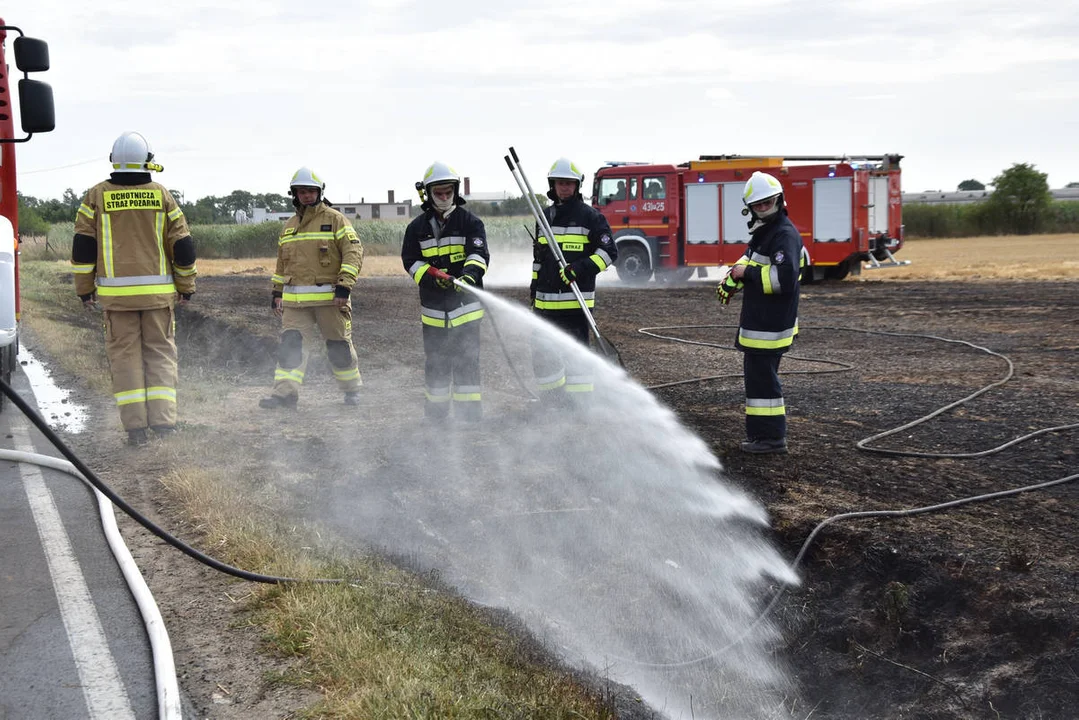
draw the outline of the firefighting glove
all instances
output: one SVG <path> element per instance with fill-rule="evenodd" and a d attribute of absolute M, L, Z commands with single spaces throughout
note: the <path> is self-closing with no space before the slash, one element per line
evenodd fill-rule
<path fill-rule="evenodd" d="M 335 298 L 349 298 L 351 293 L 351 288 L 341 285 L 335 285 L 334 290 L 334 294 Z"/>
<path fill-rule="evenodd" d="M 560 268 L 559 275 L 564 285 L 569 285 L 577 280 L 577 274 L 572 265 L 567 265 L 564 267 Z"/>
<path fill-rule="evenodd" d="M 465 273 L 459 279 L 461 282 L 455 285 L 455 289 L 459 292 L 467 292 L 467 290 L 461 286 L 461 283 L 467 284 L 468 286 L 475 287 L 477 283 L 476 279 L 470 274 Z"/>
<path fill-rule="evenodd" d="M 717 285 L 716 290 L 717 299 L 721 304 L 725 305 L 729 304 L 730 300 L 740 288 L 740 284 L 728 276 L 722 282 Z"/>
<path fill-rule="evenodd" d="M 432 266 L 429 266 L 426 271 L 427 274 L 432 276 L 438 288 L 445 290 L 449 289 L 453 287 L 453 277 L 446 272 Z"/>
<path fill-rule="evenodd" d="M 560 276 L 564 284 L 568 285 L 573 282 L 578 282 L 588 271 L 589 260 L 585 259 L 571 263 L 560 269 Z"/>
<path fill-rule="evenodd" d="M 282 298 L 282 292 L 278 291 L 273 291 L 271 299 L 271 309 L 277 309 L 277 300 Z"/>

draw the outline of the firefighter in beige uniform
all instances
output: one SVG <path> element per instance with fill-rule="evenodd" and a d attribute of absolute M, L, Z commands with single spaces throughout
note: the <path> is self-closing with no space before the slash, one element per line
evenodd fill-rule
<path fill-rule="evenodd" d="M 110 157 L 114 169 L 109 179 L 90 188 L 77 211 L 72 246 L 72 260 L 77 294 L 88 309 L 103 308 L 107 354 L 112 378 L 112 387 L 129 444 L 140 445 L 147 441 L 147 426 L 161 437 L 174 432 L 177 420 L 177 350 L 174 337 L 176 302 L 185 303 L 195 291 L 195 249 L 184 215 L 167 188 L 151 180 L 150 171 L 162 171 L 143 135 L 128 131 L 115 140 Z"/>
<path fill-rule="evenodd" d="M 272 394 L 259 401 L 262 408 L 295 407 L 311 350 L 315 341 L 314 329 L 317 325 L 325 341 L 329 363 L 347 405 L 357 405 L 361 379 L 352 339 L 350 295 L 362 266 L 363 254 L 362 244 L 350 222 L 324 199 L 325 184 L 309 169 L 304 166 L 295 173 L 289 185 L 296 213 L 285 225 L 279 239 L 276 270 L 272 278 L 272 306 L 275 314 L 283 319 Z"/>

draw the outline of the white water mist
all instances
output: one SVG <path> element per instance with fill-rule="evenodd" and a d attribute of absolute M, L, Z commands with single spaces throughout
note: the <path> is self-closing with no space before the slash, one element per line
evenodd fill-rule
<path fill-rule="evenodd" d="M 380 447 L 379 457 L 357 469 L 355 482 L 330 500 L 339 526 L 348 526 L 366 542 L 431 569 L 474 601 L 512 611 L 541 639 L 566 660 L 636 689 L 649 705 L 669 718 L 777 718 L 790 685 L 772 657 L 779 634 L 768 620 L 753 625 L 777 584 L 798 582 L 797 577 L 767 539 L 767 516 L 762 506 L 724 482 L 721 465 L 703 441 L 682 425 L 673 412 L 626 374 L 517 305 L 482 292 L 487 311 L 483 342 L 485 421 L 481 424 L 427 425 L 414 415 L 360 428 L 365 445 Z M 593 369 L 596 389 L 588 410 L 544 413 L 517 380 L 532 381 L 530 341 L 535 334 Z M 394 404 L 422 414 L 419 404 Z"/>

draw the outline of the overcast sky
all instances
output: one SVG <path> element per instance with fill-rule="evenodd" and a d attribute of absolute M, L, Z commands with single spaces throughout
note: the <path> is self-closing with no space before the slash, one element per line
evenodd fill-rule
<path fill-rule="evenodd" d="M 969 177 L 986 183 L 1015 162 L 1033 163 L 1056 188 L 1079 179 L 1079 8 L 1061 0 L 853 0 L 812 2 L 779 0 L 548 0 L 289 2 L 271 0 L 93 3 L 69 0 L 26 1 L 4 9 L 4 21 L 50 43 L 52 70 L 38 77 L 54 86 L 58 129 L 18 146 L 19 188 L 38 198 L 60 197 L 66 187 L 80 193 L 108 175 L 111 143 L 125 129 L 144 133 L 165 169 L 156 179 L 192 199 L 239 190 L 284 193 L 294 169 L 308 164 L 328 182 L 327 196 L 336 202 L 412 197 L 414 183 L 433 160 L 443 160 L 471 179 L 473 192 L 518 192 L 502 158 L 512 143 L 535 187 L 557 156 L 570 156 L 586 173 L 589 187 L 596 168 L 610 159 L 678 163 L 706 154 L 903 154 L 905 191 L 950 190 Z"/>

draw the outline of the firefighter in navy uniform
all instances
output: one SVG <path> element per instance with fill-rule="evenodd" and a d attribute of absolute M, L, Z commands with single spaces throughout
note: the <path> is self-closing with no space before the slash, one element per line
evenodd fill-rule
<path fill-rule="evenodd" d="M 752 216 L 749 225 L 751 238 L 745 253 L 734 265 L 730 273 L 717 287 L 717 299 L 725 305 L 738 290 L 745 290 L 736 345 L 744 354 L 744 381 L 746 397 L 746 440 L 740 446 L 744 452 L 755 454 L 786 453 L 786 411 L 778 370 L 782 354 L 789 349 L 798 331 L 797 324 L 801 268 L 805 255 L 800 234 L 788 217 L 784 202 L 782 185 L 774 176 L 758 171 L 753 174 L 745 186 L 743 195 L 744 213 Z"/>
<path fill-rule="evenodd" d="M 454 169 L 442 162 L 434 162 L 425 172 L 422 184 L 425 196 L 421 206 L 423 213 L 411 221 L 404 234 L 401 254 L 403 266 L 419 288 L 423 342 L 425 353 L 425 418 L 436 421 L 447 419 L 452 405 L 454 416 L 468 422 L 482 420 L 480 358 L 480 326 L 485 310 L 473 294 L 455 284 L 454 279 L 481 289 L 490 258 L 484 225 L 480 219 L 462 207 L 466 203 L 459 193 L 460 177 Z"/>
<path fill-rule="evenodd" d="M 608 222 L 601 213 L 584 202 L 581 193 L 584 176 L 570 160 L 560 157 L 548 171 L 549 197 L 555 204 L 543 210 L 566 262 L 566 268 L 561 267 L 544 234 L 537 228 L 533 250 L 534 256 L 530 293 L 534 312 L 584 344 L 589 345 L 590 325 L 569 283 L 575 282 L 589 309 L 594 307 L 596 276 L 615 263 L 617 252 Z M 588 368 L 575 367 L 571 359 L 564 358 L 536 336 L 533 340 L 533 367 L 541 398 L 557 405 L 567 401 L 582 401 L 593 391 L 593 381 Z"/>
<path fill-rule="evenodd" d="M 110 368 L 113 390 L 129 445 L 146 444 L 148 426 L 160 438 L 174 433 L 177 420 L 177 349 L 175 343 L 175 305 L 187 303 L 196 289 L 195 247 L 181 209 L 165 187 L 151 180 L 151 171 L 162 172 L 145 137 L 136 132 L 125 132 L 115 141 L 109 158 L 114 168 L 110 178 L 88 190 L 76 214 L 72 251 L 75 291 L 88 309 L 103 308 L 106 350 Z"/>
<path fill-rule="evenodd" d="M 277 264 L 272 279 L 272 310 L 283 320 L 272 393 L 258 402 L 261 408 L 294 407 L 297 403 L 310 352 L 316 341 L 314 331 L 317 326 L 326 344 L 327 357 L 339 389 L 343 392 L 345 405 L 357 405 L 362 382 L 352 338 L 350 295 L 362 267 L 363 247 L 353 225 L 324 198 L 325 183 L 308 168 L 302 167 L 292 176 L 289 192 L 297 213 L 285 223 L 279 238 Z"/>

